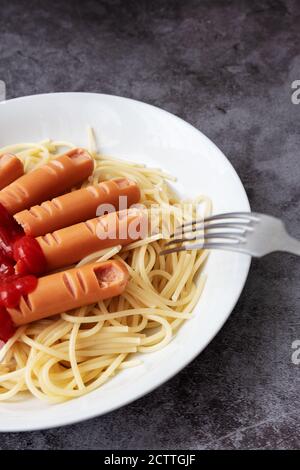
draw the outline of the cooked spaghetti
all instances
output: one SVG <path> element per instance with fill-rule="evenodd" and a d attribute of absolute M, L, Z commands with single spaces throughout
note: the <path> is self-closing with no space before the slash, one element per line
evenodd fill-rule
<path fill-rule="evenodd" d="M 167 182 L 174 179 L 160 170 L 98 154 L 91 128 L 89 134 L 89 149 L 95 160 L 95 169 L 93 175 L 85 185 L 117 177 L 126 177 L 136 182 L 140 187 L 142 196 L 141 201 L 149 210 L 154 207 L 161 231 L 123 248 L 119 246 L 93 254 L 81 261 L 80 265 L 96 260 L 119 259 L 125 262 L 130 274 L 130 281 L 124 295 L 68 312 L 64 312 L 57 316 L 20 327 L 15 334 L 0 350 L 0 401 L 22 396 L 22 392 L 29 392 L 36 397 L 54 403 L 81 396 L 99 387 L 122 369 L 140 365 L 143 353 L 157 351 L 168 344 L 182 323 L 189 318 L 202 292 L 205 282 L 205 276 L 202 270 L 207 255 L 207 251 L 193 251 L 163 256 L 159 255 L 164 243 L 163 224 L 168 217 L 173 228 L 188 218 L 181 209 L 183 205 Z M 13 152 L 22 159 L 26 172 L 45 163 L 66 148 L 73 148 L 72 143 L 46 140 L 39 143 L 28 143 L 4 147 L 0 152 Z M 195 216 L 200 205 L 204 216 L 211 212 L 211 203 L 206 197 L 200 196 L 193 203 L 189 217 Z"/>

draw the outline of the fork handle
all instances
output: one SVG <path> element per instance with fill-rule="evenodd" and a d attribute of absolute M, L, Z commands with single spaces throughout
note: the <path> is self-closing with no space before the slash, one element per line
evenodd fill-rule
<path fill-rule="evenodd" d="M 286 242 L 285 248 L 284 248 L 281 250 L 287 252 L 300 256 L 300 241 L 295 238 L 288 235 Z"/>

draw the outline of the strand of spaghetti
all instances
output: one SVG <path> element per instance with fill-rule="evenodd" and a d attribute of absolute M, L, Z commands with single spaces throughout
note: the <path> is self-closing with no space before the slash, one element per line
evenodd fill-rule
<path fill-rule="evenodd" d="M 114 354 L 112 355 L 124 353 L 128 354 L 131 353 L 136 353 L 137 351 L 137 347 L 132 347 L 120 345 L 117 346 L 108 348 L 106 348 L 102 347 L 90 349 L 85 349 L 78 351 L 77 355 L 77 359 L 81 361 L 87 357 L 91 357 L 100 355 L 105 354 Z"/>
<path fill-rule="evenodd" d="M 127 289 L 127 293 L 131 293 L 134 297 L 136 296 L 141 299 L 142 299 L 143 303 L 149 307 L 155 305 L 158 307 L 169 310 L 171 315 L 173 311 L 171 307 L 174 307 L 186 304 L 189 301 L 193 294 L 191 293 L 189 294 L 183 299 L 176 301 L 169 300 L 165 297 L 153 291 L 149 292 L 144 291 L 144 285 L 141 289 L 137 284 L 133 284 L 133 282 L 129 282 Z M 140 281 L 139 284 L 143 284 Z"/>
<path fill-rule="evenodd" d="M 22 369 L 24 365 L 24 357 L 21 349 L 19 348 L 15 348 L 13 352 L 14 359 L 16 363 L 16 368 L 18 369 Z"/>
<path fill-rule="evenodd" d="M 192 311 L 195 305 L 198 301 L 203 291 L 205 284 L 206 278 L 203 274 L 200 279 L 199 286 L 198 284 L 196 295 L 186 308 L 186 311 L 190 312 L 191 311 Z M 182 323 L 182 319 L 175 319 L 171 324 L 172 331 L 175 332 L 179 327 Z"/>
<path fill-rule="evenodd" d="M 57 349 L 53 347 L 51 348 L 31 339 L 25 335 L 23 334 L 21 337 L 22 341 L 32 347 L 31 353 L 35 351 L 33 350 L 37 350 L 41 351 L 50 356 L 54 356 L 60 360 L 64 360 L 69 361 L 69 354 L 65 353 L 61 353 L 57 351 Z"/>
<path fill-rule="evenodd" d="M 74 390 L 76 385 L 76 381 L 74 377 L 66 386 L 60 385 L 60 387 L 56 386 L 51 379 L 50 374 L 50 370 L 56 363 L 55 359 L 49 359 L 44 365 L 41 370 L 41 374 L 42 380 L 41 386 L 46 396 L 51 395 L 55 399 L 59 400 L 63 397 L 66 399 L 73 398 L 80 395 L 81 391 L 80 389 Z"/>
<path fill-rule="evenodd" d="M 151 188 L 152 184 L 141 172 L 141 171 L 120 165 L 120 167 L 112 172 L 109 167 L 101 166 L 101 168 L 95 170 L 94 174 L 94 178 L 99 181 L 101 181 L 112 178 L 123 177 L 130 179 L 137 183 L 141 188 Z"/>
<path fill-rule="evenodd" d="M 57 149 L 61 147 L 66 147 L 72 149 L 76 147 L 75 145 L 67 141 L 53 141 L 53 144 L 56 148 Z"/>
<path fill-rule="evenodd" d="M 87 386 L 87 388 L 89 392 L 96 389 L 97 388 L 101 385 L 105 383 L 108 379 L 114 372 L 116 370 L 126 357 L 126 354 L 120 354 L 105 371 L 101 375 L 93 384 Z"/>
<path fill-rule="evenodd" d="M 35 350 L 31 350 L 27 363 L 25 371 L 25 381 L 28 389 L 31 393 L 34 396 L 39 399 L 49 401 L 47 402 L 56 403 L 60 401 L 56 399 L 41 392 L 36 383 L 35 384 L 32 376 L 33 374 L 33 368 L 35 360 L 37 355 L 31 353 Z"/>
<path fill-rule="evenodd" d="M 140 352 L 153 352 L 158 350 L 166 346 L 170 341 L 172 337 L 172 329 L 168 321 L 165 319 L 157 315 L 147 315 L 147 318 L 152 320 L 162 325 L 163 332 L 163 339 L 157 344 L 150 346 L 140 346 L 139 349 Z"/>
<path fill-rule="evenodd" d="M 141 169 L 140 170 L 140 175 L 141 175 L 146 178 L 156 182 L 157 181 L 166 180 L 173 181 L 173 182 L 177 181 L 177 178 L 159 169 L 155 168 L 148 168 L 144 165 L 130 164 L 129 163 L 124 161 L 125 160 L 117 160 L 118 166 L 127 166 L 131 167 L 133 171 L 137 168 Z M 105 165 L 109 165 L 111 163 L 109 160 L 101 162 Z"/>
<path fill-rule="evenodd" d="M 12 338 L 9 339 L 1 349 L 0 352 L 0 363 L 3 361 L 8 351 L 12 349 L 12 347 L 15 343 L 20 337 L 22 335 L 26 328 L 26 326 L 23 326 L 18 329 Z"/>
<path fill-rule="evenodd" d="M 97 261 L 98 262 L 102 262 L 107 260 L 111 258 L 117 254 L 117 253 L 121 251 L 122 247 L 122 245 L 118 245 L 114 247 L 109 251 L 107 251 L 107 253 L 101 255 Z"/>
<path fill-rule="evenodd" d="M 83 342 L 94 341 L 98 341 L 102 343 L 109 342 L 110 338 L 113 342 L 120 342 L 123 338 L 127 343 L 129 339 L 132 339 L 133 344 L 134 343 L 138 343 L 137 339 L 142 338 L 146 335 L 138 333 L 130 334 L 129 333 L 129 326 L 123 327 L 127 329 L 127 331 L 125 332 L 118 332 L 110 331 L 96 334 L 95 334 L 91 337 L 79 337 L 78 339 L 78 343 L 76 344 L 80 345 L 82 341 Z M 69 334 L 64 337 L 65 338 L 69 340 L 71 336 L 70 334 Z"/>
<path fill-rule="evenodd" d="M 130 159 L 122 160 L 120 159 L 112 156 L 96 154 L 95 157 L 96 159 L 101 160 L 101 164 L 105 164 L 112 165 L 113 169 L 116 165 L 123 165 L 135 168 L 145 168 L 145 164 L 138 163 L 128 160 Z"/>
<path fill-rule="evenodd" d="M 8 380 L 13 380 L 16 378 L 18 379 L 24 372 L 25 368 L 21 368 L 23 369 L 18 369 L 12 372 L 9 372 L 0 376 L 0 383 L 4 382 Z"/>
<path fill-rule="evenodd" d="M 106 326 L 102 328 L 102 332 L 122 333 L 128 333 L 129 331 L 129 327 L 127 326 Z"/>
<path fill-rule="evenodd" d="M 152 245 L 142 245 L 144 246 L 140 247 L 137 253 L 136 264 L 136 270 L 144 283 L 149 285 L 148 286 L 154 291 L 153 287 L 150 282 L 147 273 L 148 269 L 151 270 L 151 269 L 155 263 L 155 253 L 151 246 Z"/>
<path fill-rule="evenodd" d="M 0 148 L 0 153 L 17 153 L 23 149 L 29 149 L 36 148 L 40 149 L 44 144 L 48 142 L 48 140 L 45 140 L 38 143 L 22 143 L 11 145 L 10 145 Z"/>
<path fill-rule="evenodd" d="M 151 280 L 153 277 L 158 276 L 162 277 L 168 280 L 168 281 L 170 280 L 172 276 L 167 272 L 161 269 L 155 269 L 157 270 L 152 270 L 148 275 L 149 279 Z"/>
<path fill-rule="evenodd" d="M 194 251 L 195 254 L 196 252 L 196 259 L 195 257 L 193 268 L 185 287 L 187 290 L 191 290 L 193 287 L 195 279 L 198 279 L 198 275 L 201 271 L 208 256 L 208 251 L 206 250 L 204 251 L 200 251 L 198 252 Z"/>
<path fill-rule="evenodd" d="M 52 329 L 50 326 L 44 331 L 46 332 L 41 332 L 36 339 L 36 341 L 40 342 L 44 342 L 45 346 L 51 346 L 61 339 L 60 338 L 72 330 L 72 325 L 69 324 L 69 325 L 64 322 L 61 319 L 54 323 Z"/>
<path fill-rule="evenodd" d="M 199 258 L 197 259 L 193 267 L 192 273 L 192 277 L 193 276 L 197 273 L 201 266 L 206 260 L 208 257 L 209 251 L 207 250 L 203 250 L 205 251 L 201 251 L 200 254 Z"/>
<path fill-rule="evenodd" d="M 43 155 L 42 150 L 41 148 L 39 155 L 40 155 L 40 157 L 38 161 L 39 162 L 34 165 L 34 169 L 41 167 L 46 164 L 49 163 L 50 159 L 48 154 L 48 156 Z M 25 164 L 25 168 L 24 168 L 27 173 L 27 171 L 31 171 L 31 168 Z"/>
<path fill-rule="evenodd" d="M 110 365 L 105 371 L 106 372 L 101 373 L 97 380 L 95 380 L 92 384 L 88 385 L 86 390 L 91 391 L 100 386 L 98 385 L 105 383 L 109 377 L 125 358 L 127 354 L 120 354 L 114 359 Z M 75 397 L 80 396 L 80 390 L 71 390 L 61 389 L 53 384 L 51 384 L 51 390 L 57 395 L 56 400 L 60 398 L 57 397 L 63 396 L 61 397 L 71 398 Z M 52 364 L 51 363 L 46 367 L 50 368 Z"/>
<path fill-rule="evenodd" d="M 39 392 L 36 388 L 32 380 L 30 385 L 32 388 L 34 393 L 39 396 Z M 39 373 L 39 383 L 41 387 L 45 388 L 45 386 L 42 379 L 40 379 L 40 377 L 42 377 L 40 373 Z M 59 397 L 51 397 L 51 401 L 56 402 L 60 401 L 61 400 L 57 398 Z M 74 385 L 74 381 L 72 381 L 68 386 L 68 388 L 72 388 Z M 40 398 L 47 398 L 47 396 L 43 396 L 41 393 Z M 36 359 L 36 363 L 37 361 L 39 359 Z M 39 371 L 37 371 L 40 372 L 40 368 Z M 55 360 L 54 358 L 54 360 L 53 363 Z M 36 374 L 36 371 L 34 371 L 35 372 Z"/>
<path fill-rule="evenodd" d="M 199 278 L 198 285 L 196 289 L 196 292 L 194 296 L 190 302 L 185 309 L 185 311 L 188 315 L 189 312 L 192 312 L 200 297 L 203 291 L 206 281 L 207 278 L 205 274 L 201 274 Z"/>
<path fill-rule="evenodd" d="M 90 154 L 94 157 L 97 153 L 97 146 L 95 133 L 93 128 L 89 126 L 87 126 L 88 147 L 88 150 Z"/>
<path fill-rule="evenodd" d="M 93 339 L 89 338 L 80 340 L 77 345 L 76 352 L 80 356 L 82 348 L 85 348 L 90 345 L 96 345 L 96 346 L 100 345 L 101 349 L 105 350 L 118 349 L 123 347 L 125 348 L 133 346 L 139 345 L 141 340 L 145 335 L 137 337 L 130 337 L 124 334 L 123 337 L 119 337 L 113 336 L 110 339 L 108 338 Z M 56 344 L 53 348 L 60 353 L 65 353 L 69 351 L 69 341 L 66 341 Z"/>
<path fill-rule="evenodd" d="M 91 262 L 95 260 L 99 262 L 105 261 L 111 258 L 120 251 L 121 251 L 122 247 L 121 245 L 117 245 L 117 246 L 96 252 L 82 259 L 75 267 L 79 267 L 90 263 Z"/>
<path fill-rule="evenodd" d="M 161 330 L 156 333 L 152 334 L 142 341 L 141 345 L 142 347 L 147 346 L 155 345 L 160 343 L 162 339 L 166 336 L 166 332 L 165 328 L 162 327 Z M 155 322 L 155 327 L 157 330 L 157 326 L 158 326 Z M 168 322 L 167 321 L 169 327 L 170 326 Z"/>
<path fill-rule="evenodd" d="M 20 392 L 23 386 L 23 380 L 19 380 L 18 383 L 13 386 L 9 391 L 5 392 L 0 392 L 0 401 L 4 401 L 8 400 L 12 398 Z"/>
<path fill-rule="evenodd" d="M 138 359 L 134 359 L 136 360 L 132 360 L 124 361 L 120 364 L 119 369 L 125 369 L 129 368 L 136 367 L 143 364 L 143 361 L 142 361 Z"/>
<path fill-rule="evenodd" d="M 143 281 L 148 287 L 149 289 L 154 290 L 152 285 L 147 275 L 147 271 L 145 266 L 146 264 L 146 255 L 148 251 L 149 253 L 148 247 L 149 246 L 145 245 L 138 250 L 137 263 L 137 270 L 139 274 L 139 275 Z M 151 255 L 149 261 L 151 264 Z M 153 260 L 153 265 L 155 261 L 156 260 Z"/>
<path fill-rule="evenodd" d="M 107 347 L 107 345 L 113 345 L 117 343 L 120 343 L 124 345 L 132 344 L 136 345 L 140 344 L 141 340 L 146 335 L 135 335 L 127 333 L 121 336 L 109 334 L 105 337 L 97 336 L 93 338 L 83 338 L 77 341 L 77 350 L 81 349 L 84 346 L 96 344 L 95 345 L 101 344 L 101 347 Z"/>
<path fill-rule="evenodd" d="M 131 333 L 135 333 L 141 331 L 143 331 L 146 327 L 148 322 L 147 318 L 142 315 L 136 315 L 140 320 L 140 322 L 137 321 L 136 324 L 133 325 L 129 327 L 128 326 L 130 334 Z"/>
<path fill-rule="evenodd" d="M 25 171 L 31 167 L 34 162 L 35 169 L 36 168 L 42 164 L 47 162 L 50 160 L 50 156 L 48 147 L 42 145 L 37 148 L 33 150 L 26 150 L 17 153 L 17 156 L 22 160 L 25 165 Z M 30 162 L 30 160 L 26 157 L 32 157 Z"/>
<path fill-rule="evenodd" d="M 71 323 L 80 323 L 84 324 L 89 323 L 94 323 L 95 321 L 112 319 L 133 315 L 133 314 L 146 315 L 150 313 L 157 314 L 168 317 L 178 318 L 189 319 L 191 315 L 187 313 L 179 313 L 171 311 L 166 311 L 161 309 L 149 308 L 140 308 L 135 310 L 129 310 L 125 311 L 106 314 L 103 314 L 92 316 L 82 318 L 81 321 L 78 318 L 66 313 L 62 314 L 63 319 Z"/>
<path fill-rule="evenodd" d="M 96 349 L 104 352 L 100 354 L 105 354 L 116 353 L 124 349 L 136 349 L 136 345 L 132 345 L 125 342 L 115 343 L 112 341 L 111 343 L 107 342 L 108 343 L 102 343 L 97 347 L 90 351 L 94 353 Z M 48 354 L 59 359 L 59 355 L 64 355 L 64 357 L 60 359 L 70 362 L 69 353 L 69 340 L 62 343 L 58 343 L 54 346 L 52 348 L 56 354 Z M 81 348 L 76 349 L 77 360 L 79 361 L 81 357 L 83 357 L 87 351 L 87 349 L 82 350 Z M 42 348 L 39 349 L 42 351 Z"/>
<path fill-rule="evenodd" d="M 196 254 L 195 252 L 192 254 L 187 253 L 182 275 L 180 279 L 172 296 L 172 301 L 177 301 L 181 293 L 181 292 L 189 278 L 191 274 L 193 268 L 193 264 Z"/>
<path fill-rule="evenodd" d="M 87 371 L 95 369 L 99 369 L 107 366 L 111 363 L 114 357 L 113 355 L 106 355 L 99 358 L 98 357 L 86 360 L 78 365 L 79 369 L 82 374 Z M 73 378 L 72 369 L 56 370 L 58 371 L 53 371 L 51 375 L 54 381 L 64 381 Z M 61 366 L 58 367 L 61 369 Z"/>
<path fill-rule="evenodd" d="M 104 321 L 99 321 L 91 328 L 83 330 L 78 332 L 77 338 L 84 338 L 91 337 L 97 334 L 100 330 L 103 331 L 103 327 Z M 68 333 L 60 338 L 63 340 L 71 338 L 70 337 L 70 336 Z"/>
<path fill-rule="evenodd" d="M 157 234 L 139 241 L 135 242 L 132 243 L 124 247 L 122 251 L 124 252 L 129 251 L 136 248 L 140 247 L 161 239 L 163 238 L 163 235 L 161 234 Z"/>
<path fill-rule="evenodd" d="M 106 367 L 110 365 L 114 357 L 112 356 L 108 357 L 106 358 L 95 358 L 87 360 L 79 365 L 79 369 L 82 376 L 85 372 Z M 51 375 L 52 380 L 59 381 L 63 381 L 67 379 L 73 378 L 72 370 L 71 369 L 58 372 L 52 372 Z M 120 368 L 126 368 L 133 367 L 137 364 L 141 364 L 141 360 L 135 359 L 137 360 L 131 360 L 124 362 L 120 364 Z M 55 364 L 54 359 L 52 364 Z"/>
<path fill-rule="evenodd" d="M 189 261 L 188 253 L 187 252 L 183 252 L 179 254 L 179 258 L 178 265 L 174 267 L 174 271 L 173 275 L 171 279 L 166 285 L 162 291 L 161 294 L 162 297 L 170 297 L 176 288 L 177 285 L 187 267 L 188 267 Z"/>
<path fill-rule="evenodd" d="M 27 365 L 25 373 L 25 379 L 28 389 L 32 394 L 32 395 L 41 400 L 46 401 L 50 403 L 57 403 L 61 402 L 61 398 L 42 392 L 34 381 L 32 377 L 33 371 L 32 366 L 34 359 L 31 358 L 28 362 Z"/>
<path fill-rule="evenodd" d="M 80 325 L 80 323 L 76 324 L 74 324 L 70 335 L 69 346 L 69 353 L 71 368 L 73 372 L 75 381 L 77 385 L 79 390 L 84 390 L 85 388 L 78 366 L 76 356 L 76 346 L 77 336 L 79 331 Z M 85 308 L 81 308 L 77 318 L 79 318 L 85 315 L 87 309 L 84 307 Z"/>

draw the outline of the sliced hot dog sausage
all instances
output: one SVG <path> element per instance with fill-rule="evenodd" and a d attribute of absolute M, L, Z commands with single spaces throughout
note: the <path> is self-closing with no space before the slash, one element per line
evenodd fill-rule
<path fill-rule="evenodd" d="M 6 209 L 12 215 L 27 208 L 40 203 L 65 192 L 65 191 L 82 182 L 92 174 L 94 166 L 93 160 L 89 153 L 83 149 L 76 148 L 52 160 L 48 163 L 22 176 L 5 188 L 0 193 L 0 202 Z"/>
<path fill-rule="evenodd" d="M 114 260 L 97 263 L 92 263 L 79 268 L 75 268 L 64 272 L 57 273 L 40 278 L 35 290 L 26 296 L 21 298 L 18 308 L 11 308 L 7 309 L 14 324 L 17 326 L 25 324 L 53 315 L 90 304 L 119 295 L 123 292 L 127 284 L 129 276 L 126 266 L 121 262 Z"/>
<path fill-rule="evenodd" d="M 107 215 L 74 225 L 37 238 L 36 239 L 45 257 L 47 269 L 49 271 L 62 267 L 71 265 L 81 260 L 86 256 L 102 249 L 120 245 L 124 246 L 135 240 L 145 237 L 148 229 L 146 215 L 142 210 L 133 209 L 117 212 L 113 212 Z"/>
<path fill-rule="evenodd" d="M 35 237 L 81 222 L 96 216 L 97 207 L 101 204 L 111 204 L 117 211 L 119 208 L 119 197 L 127 197 L 123 209 L 129 208 L 133 204 L 137 203 L 140 199 L 140 191 L 138 187 L 134 182 L 124 178 L 119 178 L 112 180 L 106 181 L 94 186 L 89 186 L 66 194 L 49 201 L 44 202 L 39 206 L 35 206 L 27 210 L 17 213 L 14 217 L 19 224 L 23 227 L 25 234 Z"/>
<path fill-rule="evenodd" d="M 24 169 L 23 164 L 19 158 L 12 154 L 7 153 L 0 156 L 0 189 L 2 189 L 20 177 L 24 174 Z"/>

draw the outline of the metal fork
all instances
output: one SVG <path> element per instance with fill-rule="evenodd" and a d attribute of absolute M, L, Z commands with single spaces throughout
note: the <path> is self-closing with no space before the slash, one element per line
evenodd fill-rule
<path fill-rule="evenodd" d="M 262 257 L 272 252 L 279 251 L 288 252 L 300 256 L 300 241 L 294 238 L 287 233 L 284 223 L 279 219 L 271 216 L 253 212 L 235 212 L 211 216 L 203 220 L 196 220 L 182 225 L 175 233 L 171 235 L 171 240 L 164 246 L 169 248 L 165 248 L 160 255 L 195 249 L 216 249 L 232 251 L 243 253 L 256 257 Z"/>

